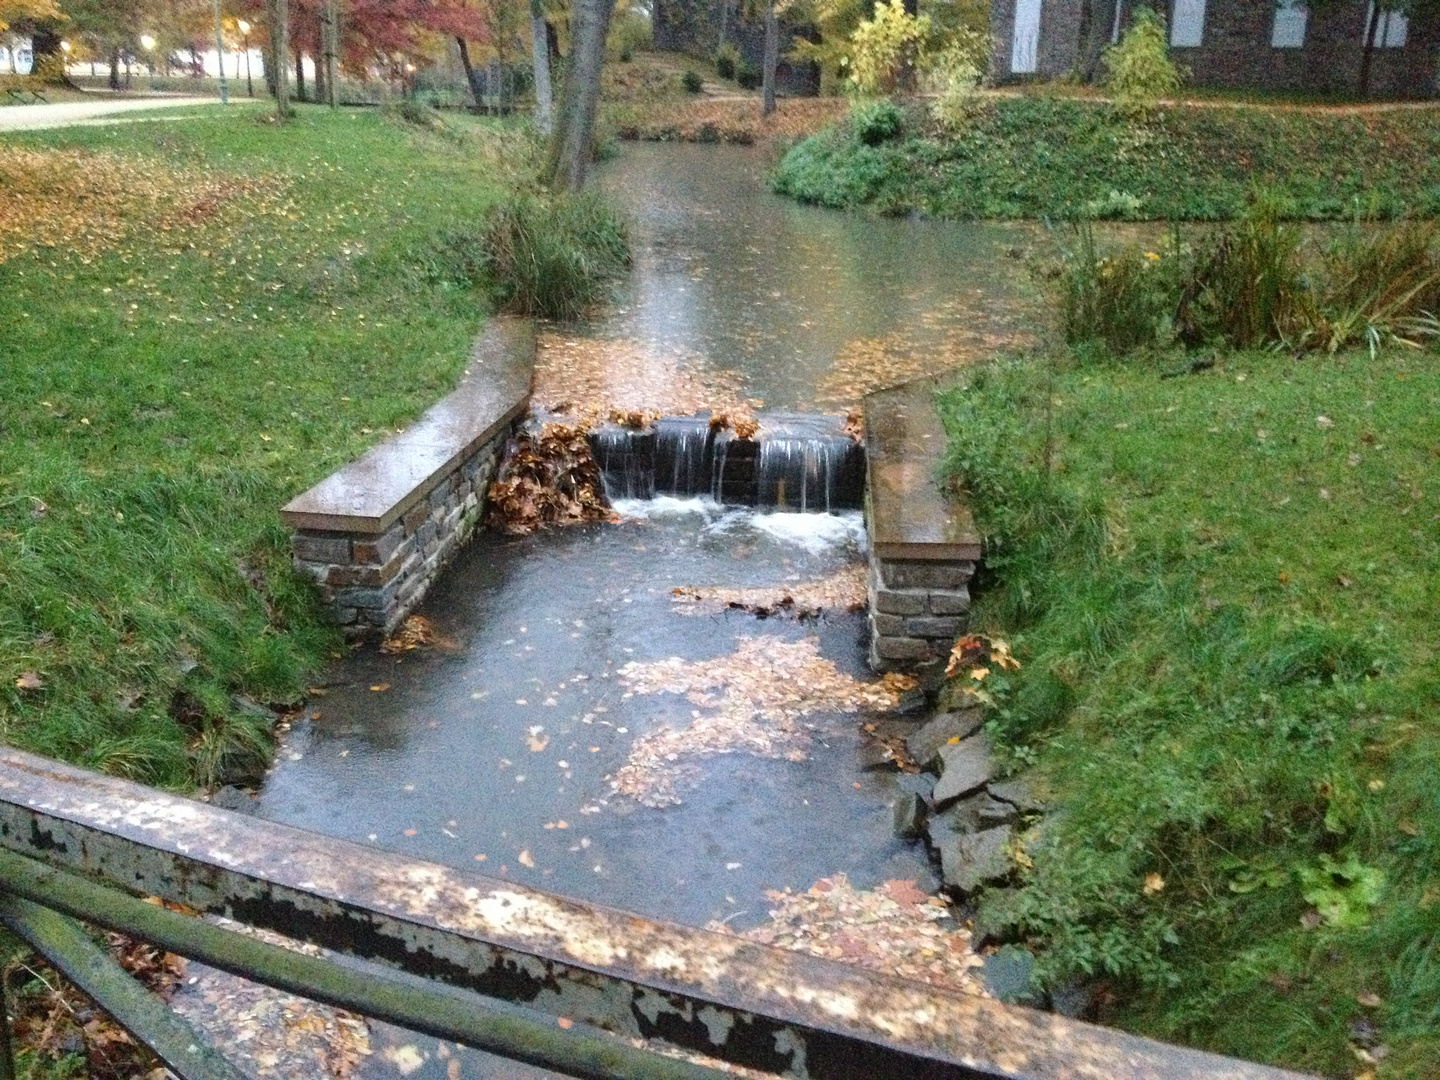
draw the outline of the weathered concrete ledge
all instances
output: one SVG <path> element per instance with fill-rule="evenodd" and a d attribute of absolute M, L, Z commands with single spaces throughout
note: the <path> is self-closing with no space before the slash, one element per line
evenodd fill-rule
<path fill-rule="evenodd" d="M 929 377 L 866 396 L 863 404 L 867 462 L 866 516 L 870 539 L 869 605 L 871 667 L 879 671 L 912 670 L 944 660 L 955 638 L 966 628 L 970 601 L 968 585 L 981 554 L 981 543 L 968 508 L 938 482 L 937 474 L 947 441 L 933 400 L 943 380 Z"/>
<path fill-rule="evenodd" d="M 535 331 L 529 321 L 497 316 L 476 339 L 460 387 L 435 404 L 405 431 L 379 444 L 286 505 L 280 515 L 293 528 L 292 547 L 296 568 L 317 582 L 332 615 L 350 638 L 393 629 L 419 602 L 447 558 L 472 534 L 484 513 L 486 493 L 501 451 L 515 424 L 528 407 L 535 357 Z"/>

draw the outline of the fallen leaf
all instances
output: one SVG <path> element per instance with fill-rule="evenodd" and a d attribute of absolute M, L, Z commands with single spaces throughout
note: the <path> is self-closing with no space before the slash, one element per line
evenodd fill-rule
<path fill-rule="evenodd" d="M 36 671 L 24 671 L 15 681 L 15 685 L 19 688 L 25 690 L 39 690 L 44 688 L 44 683 L 40 675 Z"/>
<path fill-rule="evenodd" d="M 535 862 L 528 849 L 523 849 L 518 856 L 518 861 L 523 865 L 529 868 L 535 867 Z"/>
<path fill-rule="evenodd" d="M 390 683 L 382 683 L 370 686 L 369 690 L 376 692 L 382 692 L 387 691 L 390 687 Z"/>
<path fill-rule="evenodd" d="M 1163 878 L 1160 874 L 1152 872 L 1146 876 L 1143 887 L 1143 892 L 1148 896 L 1153 896 L 1158 894 L 1164 890 L 1166 884 Z"/>
<path fill-rule="evenodd" d="M 1366 1008 L 1377 1008 L 1381 1006 L 1383 1002 L 1380 996 L 1372 991 L 1362 991 L 1356 995 L 1356 999 L 1359 1004 Z"/>
<path fill-rule="evenodd" d="M 892 879 L 882 883 L 881 890 L 893 900 L 901 904 L 922 904 L 927 902 L 930 898 L 928 894 L 918 888 L 916 881 L 912 879 Z"/>

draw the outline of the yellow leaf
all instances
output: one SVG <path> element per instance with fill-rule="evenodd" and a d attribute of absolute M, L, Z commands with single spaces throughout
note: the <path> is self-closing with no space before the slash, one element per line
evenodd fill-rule
<path fill-rule="evenodd" d="M 521 864 L 532 869 L 536 864 L 528 849 L 523 849 L 519 854 L 518 859 Z"/>
<path fill-rule="evenodd" d="M 1149 896 L 1156 895 L 1164 890 L 1166 884 L 1163 878 L 1157 873 L 1152 872 L 1146 876 L 1143 888 L 1144 893 Z"/>

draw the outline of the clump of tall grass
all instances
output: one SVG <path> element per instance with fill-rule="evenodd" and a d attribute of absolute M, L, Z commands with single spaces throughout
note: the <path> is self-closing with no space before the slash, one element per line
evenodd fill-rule
<path fill-rule="evenodd" d="M 1381 225 L 1360 218 L 1321 245 L 1308 244 L 1300 227 L 1286 222 L 1277 201 L 1260 195 L 1239 221 L 1189 243 L 1177 231 L 1154 251 L 1131 245 L 1101 251 L 1089 222 L 1076 225 L 1075 241 L 1066 248 L 1058 278 L 1062 328 L 1067 342 L 1098 344 L 1115 355 L 1173 346 L 1281 347 L 1299 351 L 1330 351 L 1365 344 L 1372 353 L 1385 341 L 1414 345 L 1440 334 L 1440 230 L 1434 223 L 1407 220 Z"/>
<path fill-rule="evenodd" d="M 601 199 L 587 192 L 579 195 L 520 193 L 494 207 L 480 235 L 479 275 L 499 307 L 519 314 L 556 319 L 574 319 L 601 300 L 609 283 L 630 266 L 630 252 L 624 224 L 616 212 Z"/>

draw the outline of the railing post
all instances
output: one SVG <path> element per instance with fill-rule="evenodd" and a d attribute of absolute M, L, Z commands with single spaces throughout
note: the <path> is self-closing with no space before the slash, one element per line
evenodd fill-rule
<path fill-rule="evenodd" d="M 0 969 L 0 1080 L 15 1080 L 16 1072 L 11 1043 L 10 1021 L 4 974 Z"/>

